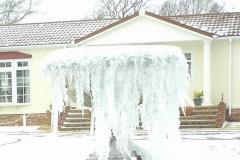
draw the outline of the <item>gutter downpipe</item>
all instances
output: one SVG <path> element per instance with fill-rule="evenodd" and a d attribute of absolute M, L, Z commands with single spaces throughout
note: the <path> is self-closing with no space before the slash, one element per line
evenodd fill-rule
<path fill-rule="evenodd" d="M 229 113 L 230 116 L 232 112 L 232 38 L 229 38 L 229 67 L 228 82 L 229 80 L 228 86 L 229 90 L 228 90 L 229 92 L 229 96 L 228 101 L 229 105 L 228 103 Z"/>

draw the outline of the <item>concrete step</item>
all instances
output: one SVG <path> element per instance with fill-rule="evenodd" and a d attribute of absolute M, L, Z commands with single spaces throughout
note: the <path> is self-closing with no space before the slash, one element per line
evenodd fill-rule
<path fill-rule="evenodd" d="M 68 112 L 68 115 L 91 115 L 91 113 L 90 112 L 86 113 L 88 112 L 81 113 L 83 112 Z"/>
<path fill-rule="evenodd" d="M 148 131 L 146 130 L 136 130 L 135 136 L 136 135 L 137 136 L 141 136 L 148 135 Z"/>
<path fill-rule="evenodd" d="M 82 122 L 78 123 L 80 122 L 75 123 L 69 122 L 71 123 L 67 122 L 64 122 L 63 126 L 66 127 L 90 127 L 90 123 L 86 122 L 88 123 L 84 122 Z"/>
<path fill-rule="evenodd" d="M 89 133 L 90 129 L 90 126 L 82 127 L 67 127 L 63 126 L 59 129 L 62 131 L 88 131 Z"/>
<path fill-rule="evenodd" d="M 212 124 L 206 124 L 204 125 L 182 125 L 181 124 L 180 129 L 187 128 L 217 128 L 215 124 L 214 125 Z"/>
<path fill-rule="evenodd" d="M 68 113 L 67 117 L 72 118 L 91 118 L 91 114 L 86 114 L 82 115 L 84 114 L 74 113 Z"/>
<path fill-rule="evenodd" d="M 183 120 L 190 119 L 188 120 L 193 119 L 214 119 L 215 120 L 217 116 L 216 114 L 212 115 L 196 115 L 188 116 L 184 117 L 186 116 L 182 116 L 181 115 L 180 120 Z"/>
<path fill-rule="evenodd" d="M 199 110 L 212 109 L 217 109 L 219 107 L 217 106 L 197 106 L 192 108 L 194 109 L 192 110 Z"/>
<path fill-rule="evenodd" d="M 84 111 L 84 114 L 91 114 L 91 111 L 87 110 L 83 110 L 76 109 L 72 110 L 69 110 L 69 113 L 83 113 Z"/>
<path fill-rule="evenodd" d="M 217 109 L 206 109 L 198 110 L 194 109 L 192 113 L 192 115 L 217 115 Z"/>
<path fill-rule="evenodd" d="M 188 119 L 184 120 L 181 120 L 181 125 L 198 125 L 211 124 L 215 125 L 216 124 L 216 120 L 214 119 L 209 119 L 211 120 L 207 119 Z"/>
<path fill-rule="evenodd" d="M 80 118 L 76 117 L 78 118 L 72 117 L 66 117 L 65 122 L 91 122 L 91 118 Z"/>
<path fill-rule="evenodd" d="M 67 124 L 73 124 L 74 126 L 74 124 L 78 125 L 79 124 L 86 125 L 90 125 L 92 123 L 88 122 L 66 122 L 66 120 L 63 124 L 69 125 Z"/>

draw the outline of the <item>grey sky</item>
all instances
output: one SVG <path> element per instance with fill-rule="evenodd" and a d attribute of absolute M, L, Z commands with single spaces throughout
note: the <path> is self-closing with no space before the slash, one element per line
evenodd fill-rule
<path fill-rule="evenodd" d="M 40 0 L 40 3 L 38 4 L 37 9 L 39 13 L 28 17 L 23 21 L 21 22 L 37 22 L 50 21 L 71 20 L 81 19 L 85 17 L 89 14 L 96 4 L 96 0 Z M 225 2 L 225 4 L 227 11 L 240 11 L 240 0 L 217 0 L 221 3 Z M 151 4 L 159 4 L 164 0 L 152 0 Z"/>

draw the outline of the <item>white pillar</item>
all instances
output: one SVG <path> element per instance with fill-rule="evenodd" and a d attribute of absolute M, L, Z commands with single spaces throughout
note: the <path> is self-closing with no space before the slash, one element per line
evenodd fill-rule
<path fill-rule="evenodd" d="M 23 122 L 23 126 L 26 127 L 27 126 L 26 119 L 26 114 L 23 114 L 22 116 Z"/>
<path fill-rule="evenodd" d="M 203 105 L 206 106 L 212 105 L 211 94 L 211 40 L 204 40 L 203 43 L 203 95 L 204 93 L 203 101 Z"/>
<path fill-rule="evenodd" d="M 52 133 L 58 133 L 58 112 L 56 111 L 52 111 L 51 120 L 51 127 Z"/>
<path fill-rule="evenodd" d="M 229 58 L 229 67 L 228 82 L 229 80 L 228 86 L 228 90 L 229 94 L 228 101 L 229 115 L 231 115 L 232 107 L 232 40 L 230 37 L 229 42 L 229 54 L 228 52 Z"/>

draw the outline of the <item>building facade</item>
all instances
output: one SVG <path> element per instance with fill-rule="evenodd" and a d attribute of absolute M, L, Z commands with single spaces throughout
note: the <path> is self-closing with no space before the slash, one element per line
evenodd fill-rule
<path fill-rule="evenodd" d="M 189 98 L 186 102 L 188 106 L 193 106 L 192 97 L 194 91 L 203 91 L 204 95 L 204 106 L 218 105 L 220 101 L 224 101 L 227 105 L 229 114 L 238 113 L 240 109 L 240 75 L 239 71 L 240 49 L 240 13 L 232 13 L 210 14 L 181 16 L 165 17 L 160 16 L 147 12 L 141 12 L 119 20 L 88 20 L 57 22 L 18 24 L 6 26 L 0 26 L 0 110 L 1 115 L 9 115 L 40 114 L 47 113 L 51 108 L 52 93 L 51 88 L 51 81 L 42 74 L 42 66 L 45 60 L 51 52 L 60 49 L 72 47 L 91 46 L 141 45 L 173 45 L 181 48 L 187 59 L 189 67 Z"/>

